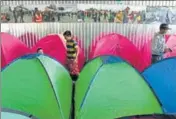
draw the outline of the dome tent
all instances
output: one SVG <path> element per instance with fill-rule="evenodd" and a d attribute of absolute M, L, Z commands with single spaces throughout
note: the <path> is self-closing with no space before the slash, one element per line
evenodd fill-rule
<path fill-rule="evenodd" d="M 44 51 L 44 53 L 52 57 L 53 57 L 62 64 L 65 65 L 65 55 L 66 53 L 64 43 L 60 37 L 56 34 L 50 34 L 52 35 L 48 35 L 40 39 L 37 43 L 32 49 L 33 52 L 36 52 L 38 48 L 42 48 Z"/>
<path fill-rule="evenodd" d="M 106 35 L 99 40 L 96 45 L 96 49 L 95 47 L 92 59 L 93 58 L 104 55 L 110 55 L 119 56 L 126 60 L 127 61 L 133 66 L 140 71 L 142 71 L 141 67 L 143 68 L 141 61 L 142 58 L 141 55 L 140 51 L 124 36 L 116 33 L 114 33 Z"/>
<path fill-rule="evenodd" d="M 1 32 L 0 36 L 1 34 L 1 68 L 3 68 L 10 63 L 15 59 L 24 55 L 28 53 L 30 53 L 30 51 L 26 46 L 26 45 L 22 43 L 19 39 L 14 36 L 11 35 L 7 33 L 3 33 Z"/>
<path fill-rule="evenodd" d="M 162 108 L 159 102 L 151 89 L 140 74 L 136 70 L 123 60 L 120 58 L 112 56 L 102 56 L 94 59 L 89 62 L 84 68 L 80 74 L 78 81 L 76 82 L 75 99 L 75 107 L 76 119 L 111 119 L 134 115 L 157 114 L 163 114 Z"/>
<path fill-rule="evenodd" d="M 143 72 L 142 74 L 145 78 L 145 79 L 152 88 L 157 96 L 161 103 L 165 113 L 174 114 L 176 114 L 176 57 L 172 58 L 169 58 L 156 63 L 152 65 Z M 153 73 L 154 72 L 156 73 Z"/>
<path fill-rule="evenodd" d="M 66 69 L 60 64 L 56 61 L 44 55 L 33 54 L 31 55 L 23 56 L 12 63 L 4 69 L 2 71 L 2 100 L 1 107 L 3 108 L 15 110 L 30 114 L 40 119 L 68 119 L 70 114 L 71 108 L 72 81 L 71 80 L 70 76 Z"/>
<path fill-rule="evenodd" d="M 92 40 L 92 42 L 89 47 L 89 59 L 92 59 L 94 54 L 94 51 L 96 47 L 97 42 L 107 35 L 111 33 L 102 32 L 102 34 L 101 32 L 98 36 L 94 37 L 96 38 Z"/>

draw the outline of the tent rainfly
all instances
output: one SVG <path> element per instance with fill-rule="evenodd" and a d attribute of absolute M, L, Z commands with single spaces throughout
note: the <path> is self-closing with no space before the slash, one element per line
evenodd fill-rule
<path fill-rule="evenodd" d="M 6 117 L 12 115 L 11 111 L 8 111 L 7 115 L 7 110 L 14 110 L 29 114 L 31 118 L 31 116 L 41 119 L 69 119 L 71 108 L 72 85 L 72 81 L 69 74 L 65 68 L 59 63 L 48 56 L 36 54 L 28 55 L 22 57 L 18 59 L 2 70 L 2 98 L 1 107 L 6 110 Z M 18 114 L 18 117 L 12 119 L 20 119 Z M 3 118 L 6 119 L 8 118 Z"/>

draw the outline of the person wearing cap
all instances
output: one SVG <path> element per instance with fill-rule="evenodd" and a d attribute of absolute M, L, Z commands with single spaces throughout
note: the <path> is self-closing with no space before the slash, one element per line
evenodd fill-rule
<path fill-rule="evenodd" d="M 168 24 L 161 24 L 160 27 L 160 31 L 154 35 L 153 39 L 152 40 L 152 63 L 155 63 L 163 59 L 163 54 L 166 53 L 171 52 L 171 49 L 166 46 L 165 39 L 165 35 L 170 28 L 169 28 Z"/>
<path fill-rule="evenodd" d="M 68 69 L 72 78 L 74 79 L 72 80 L 76 80 L 79 74 L 78 61 L 78 57 L 79 51 L 77 43 L 73 38 L 72 33 L 71 35 L 71 31 L 65 31 L 63 34 L 64 38 L 66 39 L 67 55 L 67 63 Z"/>

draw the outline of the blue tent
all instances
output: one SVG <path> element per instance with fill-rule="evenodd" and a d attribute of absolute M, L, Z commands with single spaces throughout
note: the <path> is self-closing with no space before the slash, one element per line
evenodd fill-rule
<path fill-rule="evenodd" d="M 146 69 L 142 74 L 145 78 L 145 79 L 149 84 L 152 88 L 158 98 L 159 99 L 165 113 L 176 114 L 176 57 L 174 58 L 169 58 L 159 62 Z"/>

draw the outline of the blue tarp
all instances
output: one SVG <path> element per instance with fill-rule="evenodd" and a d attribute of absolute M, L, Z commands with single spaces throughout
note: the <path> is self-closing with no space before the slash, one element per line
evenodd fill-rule
<path fill-rule="evenodd" d="M 152 66 L 145 70 L 142 74 L 143 75 L 145 79 L 152 88 L 154 92 L 160 101 L 162 105 L 163 109 L 164 112 L 167 113 L 176 114 L 176 56 L 175 58 L 171 58 L 164 60 L 152 65 Z"/>

